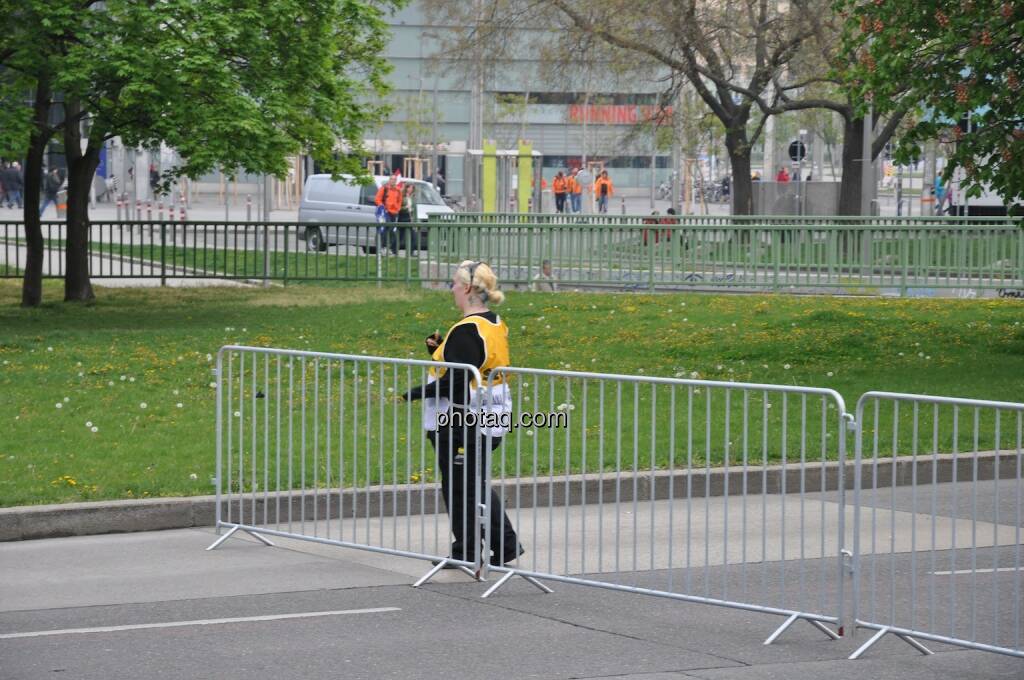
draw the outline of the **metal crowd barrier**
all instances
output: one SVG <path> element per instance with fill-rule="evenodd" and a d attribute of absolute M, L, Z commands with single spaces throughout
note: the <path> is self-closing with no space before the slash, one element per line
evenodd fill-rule
<path fill-rule="evenodd" d="M 421 425 L 421 403 L 397 399 L 411 386 L 428 382 L 428 367 L 441 368 L 481 382 L 477 367 L 461 364 L 225 345 L 218 353 L 216 425 L 217 484 L 216 529 L 228 529 L 207 550 L 215 549 L 239 530 L 269 545 L 278 536 L 437 562 L 426 578 L 450 562 L 473 577 L 480 569 L 481 554 L 472 561 L 452 559 L 445 508 L 452 508 L 452 487 L 445 498 L 435 480 L 439 474 L 436 455 L 425 439 Z M 481 530 L 475 507 L 462 506 L 463 532 L 479 544 Z M 479 465 L 472 480 L 467 479 L 466 466 L 461 466 L 462 485 L 484 486 Z M 427 392 L 451 400 L 453 395 Z M 448 459 L 458 453 L 448 450 Z"/>
<path fill-rule="evenodd" d="M 461 465 L 462 487 L 480 489 L 476 500 L 459 503 L 438 483 L 440 468 L 464 452 L 449 449 L 438 456 L 425 441 L 422 404 L 397 398 L 413 385 L 426 383 L 429 367 L 441 367 L 481 383 L 478 370 L 470 365 L 226 345 L 217 356 L 217 530 L 228 530 L 210 546 L 212 550 L 240 530 L 269 545 L 275 536 L 434 561 L 417 586 L 450 565 L 481 581 L 494 571 L 502 576 L 481 594 L 487 598 L 517 576 L 548 592 L 545 582 L 563 582 L 786 617 L 764 643 L 769 645 L 794 624 L 803 620 L 834 640 L 863 628 L 876 631 L 850 658 L 858 658 L 889 633 L 927 654 L 929 641 L 1024 657 L 1022 634 L 1024 491 L 1024 404 L 869 391 L 858 400 L 855 417 L 847 413 L 841 394 L 821 388 L 519 368 L 492 370 L 487 386 L 504 381 L 511 387 L 510 431 L 499 440 L 466 418 L 453 422 L 483 455 L 484 465 Z M 471 560 L 452 554 L 449 508 L 459 511 L 461 535 L 478 548 Z M 508 513 L 517 546 L 491 530 L 500 511 Z M 855 459 L 846 461 L 846 433 L 855 433 Z"/>
<path fill-rule="evenodd" d="M 1022 500 L 1022 427 L 1024 404 L 869 391 L 857 403 L 856 475 L 852 501 L 857 511 L 854 523 L 854 617 L 857 625 L 877 632 L 849 657 L 858 658 L 886 635 L 893 634 L 926 655 L 931 653 L 921 640 L 1001 653 L 1024 658 L 1022 634 Z M 907 455 L 901 481 L 891 468 L 879 470 L 879 458 L 899 454 Z"/>
<path fill-rule="evenodd" d="M 843 505 L 846 418 L 843 397 L 829 389 L 514 368 L 492 371 L 490 380 L 510 380 L 514 412 L 568 413 L 565 428 L 516 427 L 492 453 L 489 480 L 504 491 L 507 510 L 527 551 L 514 565 L 487 567 L 505 574 L 482 596 L 487 597 L 516 575 L 786 616 L 786 621 L 765 641 L 768 645 L 797 620 L 806 620 L 834 640 L 840 636 L 824 624 L 839 625 L 843 617 L 844 522 Z M 830 490 L 840 493 L 839 502 L 823 495 Z"/>

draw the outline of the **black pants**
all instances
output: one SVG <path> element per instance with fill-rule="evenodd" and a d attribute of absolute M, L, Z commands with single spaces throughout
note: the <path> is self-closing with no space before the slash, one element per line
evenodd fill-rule
<path fill-rule="evenodd" d="M 435 449 L 438 460 L 438 468 L 441 472 L 443 497 L 447 507 L 454 539 L 450 555 L 456 559 L 472 562 L 476 560 L 474 519 L 479 496 L 474 483 L 477 468 L 482 462 L 482 454 L 476 450 L 476 427 L 460 427 L 442 428 L 434 432 L 428 431 L 427 435 Z M 491 550 L 495 555 L 502 555 L 502 563 L 517 556 L 518 546 L 517 534 L 503 509 L 502 500 L 492 488 L 488 536 Z M 495 451 L 503 440 L 499 437 L 492 437 L 491 442 L 491 452 Z M 479 443 L 482 450 L 487 446 L 486 436 L 481 435 Z M 481 491 L 486 481 L 481 477 Z"/>
<path fill-rule="evenodd" d="M 556 212 L 559 213 L 563 213 L 565 210 L 566 193 L 554 193 L 555 198 Z"/>

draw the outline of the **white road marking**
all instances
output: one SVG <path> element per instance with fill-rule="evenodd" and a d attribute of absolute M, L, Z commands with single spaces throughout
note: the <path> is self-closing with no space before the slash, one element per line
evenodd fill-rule
<path fill-rule="evenodd" d="M 1005 567 L 1007 568 L 990 569 L 992 568 L 982 569 L 978 569 L 973 571 L 969 569 L 953 571 L 940 571 L 932 572 L 933 575 L 938 575 L 942 576 L 949 575 L 960 575 L 976 573 L 980 574 L 998 572 L 1009 572 L 1024 571 L 1024 567 Z"/>
<path fill-rule="evenodd" d="M 10 639 L 61 635 L 115 632 L 131 630 L 151 629 L 236 623 L 271 621 L 290 619 L 391 612 L 400 611 L 400 608 L 391 607 L 311 612 L 245 617 L 181 621 L 145 624 L 66 629 L 0 634 L 0 639 Z"/>

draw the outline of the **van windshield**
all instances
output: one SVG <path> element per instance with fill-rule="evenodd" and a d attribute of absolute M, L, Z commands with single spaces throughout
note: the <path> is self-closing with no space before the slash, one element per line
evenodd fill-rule
<path fill-rule="evenodd" d="M 447 205 L 437 190 L 431 184 L 421 183 L 414 183 L 415 189 L 415 200 L 417 204 L 436 205 Z"/>

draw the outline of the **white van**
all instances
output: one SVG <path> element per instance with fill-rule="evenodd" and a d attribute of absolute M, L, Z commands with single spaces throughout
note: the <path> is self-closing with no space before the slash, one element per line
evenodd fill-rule
<path fill-rule="evenodd" d="M 340 180 L 334 182 L 329 174 L 318 174 L 307 177 L 297 219 L 301 223 L 299 237 L 305 240 L 309 250 L 326 250 L 329 245 L 358 246 L 365 252 L 374 252 L 382 241 L 395 253 L 403 247 L 409 250 L 425 249 L 427 244 L 427 230 L 415 230 L 399 225 L 377 226 L 375 198 L 378 188 L 389 182 L 390 176 L 374 176 L 372 184 L 362 185 L 351 183 L 353 177 L 343 174 Z M 401 183 L 415 185 L 416 222 L 425 222 L 431 214 L 453 212 L 433 186 L 425 181 L 413 179 L 400 179 Z"/>

